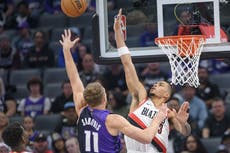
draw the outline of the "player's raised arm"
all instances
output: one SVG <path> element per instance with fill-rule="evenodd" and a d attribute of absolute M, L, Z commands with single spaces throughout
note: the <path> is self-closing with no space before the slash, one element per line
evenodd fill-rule
<path fill-rule="evenodd" d="M 73 45 L 79 41 L 79 38 L 75 39 L 76 40 L 71 41 L 71 32 L 68 28 L 68 30 L 64 30 L 64 34 L 62 34 L 62 40 L 60 40 L 61 45 L 63 46 L 63 50 L 65 62 L 67 74 L 69 78 L 73 92 L 74 99 L 75 105 L 76 110 L 79 117 L 80 109 L 86 105 L 86 104 L 84 101 L 83 95 L 84 87 L 82 82 L 80 79 L 78 71 L 76 66 L 73 60 L 70 49 L 74 46 Z"/>
<path fill-rule="evenodd" d="M 127 86 L 128 86 L 129 92 L 131 92 L 133 99 L 132 104 L 130 109 L 135 109 L 136 105 L 137 107 L 139 103 L 140 102 L 145 99 L 147 95 L 146 91 L 144 87 L 139 80 L 133 63 L 131 58 L 130 53 L 124 41 L 123 36 L 121 29 L 121 20 L 122 10 L 120 9 L 118 14 L 114 22 L 114 28 L 116 40 L 117 47 L 118 49 L 118 53 L 120 57 L 124 68 Z"/>

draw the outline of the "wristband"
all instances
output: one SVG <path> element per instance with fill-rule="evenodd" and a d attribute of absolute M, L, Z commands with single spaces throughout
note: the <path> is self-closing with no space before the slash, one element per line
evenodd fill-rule
<path fill-rule="evenodd" d="M 126 54 L 130 54 L 130 53 L 129 49 L 125 46 L 123 47 L 118 48 L 118 52 L 119 56 L 125 55 Z"/>

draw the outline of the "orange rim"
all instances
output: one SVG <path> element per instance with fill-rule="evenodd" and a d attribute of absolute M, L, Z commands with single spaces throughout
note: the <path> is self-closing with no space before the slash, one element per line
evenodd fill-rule
<path fill-rule="evenodd" d="M 194 39 L 195 41 L 199 41 L 202 37 L 202 39 L 206 40 L 206 36 L 204 35 L 178 35 L 176 36 L 168 36 L 156 38 L 155 41 L 156 44 L 160 44 L 157 42 L 161 41 L 159 42 L 163 42 L 163 40 L 171 39 L 172 40 L 175 42 L 182 39 L 183 40 L 189 40 Z"/>
<path fill-rule="evenodd" d="M 201 39 L 206 40 L 206 36 L 202 35 L 178 35 L 176 36 L 168 36 L 157 38 L 155 39 L 155 43 L 159 45 L 160 44 L 168 46 L 174 46 L 178 45 L 178 49 L 179 55 L 183 57 L 187 55 L 192 56 L 194 56 L 195 55 L 197 51 L 197 47 L 200 45 L 199 43 Z M 194 41 L 194 45 L 191 49 L 190 51 L 184 49 L 189 47 L 186 46 L 189 46 L 192 40 Z M 169 40 L 171 41 L 166 41 Z"/>

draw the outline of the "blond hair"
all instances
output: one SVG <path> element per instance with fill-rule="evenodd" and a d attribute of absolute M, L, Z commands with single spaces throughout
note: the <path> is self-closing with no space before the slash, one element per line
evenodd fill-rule
<path fill-rule="evenodd" d="M 95 82 L 93 83 L 89 83 L 86 87 L 83 94 L 85 100 L 88 104 L 90 106 L 94 107 L 100 104 L 101 104 L 102 101 L 105 95 L 105 92 L 103 87 L 99 82 Z"/>

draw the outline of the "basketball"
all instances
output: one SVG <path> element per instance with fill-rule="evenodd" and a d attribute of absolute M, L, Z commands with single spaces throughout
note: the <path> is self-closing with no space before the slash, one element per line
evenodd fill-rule
<path fill-rule="evenodd" d="M 64 14 L 70 17 L 77 17 L 83 14 L 87 8 L 87 0 L 61 0 L 61 8 Z"/>

